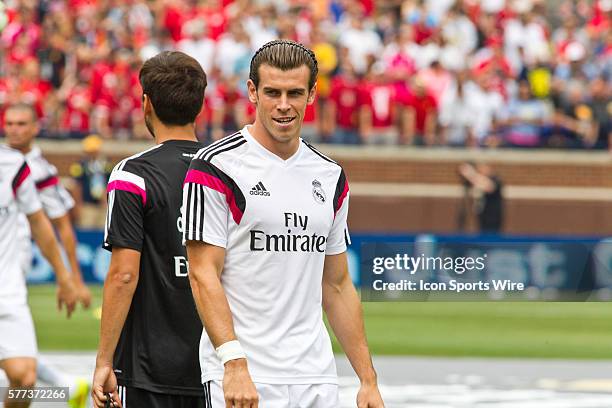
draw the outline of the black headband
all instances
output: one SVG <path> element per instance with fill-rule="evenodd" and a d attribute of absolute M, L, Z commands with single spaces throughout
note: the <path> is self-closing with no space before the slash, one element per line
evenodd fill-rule
<path fill-rule="evenodd" d="M 316 70 L 318 70 L 318 64 L 314 52 L 301 44 L 290 40 L 274 40 L 265 44 L 257 50 L 251 60 L 250 64 L 251 72 L 253 72 L 253 66 L 254 62 L 259 54 L 263 51 L 271 47 L 279 45 L 287 45 L 295 47 L 303 51 L 310 57 L 314 64 Z"/>

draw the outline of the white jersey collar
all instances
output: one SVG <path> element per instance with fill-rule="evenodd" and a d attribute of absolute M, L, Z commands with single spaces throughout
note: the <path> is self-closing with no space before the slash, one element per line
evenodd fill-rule
<path fill-rule="evenodd" d="M 248 128 L 252 125 L 246 125 L 241 131 L 241 133 L 245 138 L 250 145 L 268 159 L 280 164 L 284 166 L 289 166 L 295 163 L 299 158 L 303 149 L 301 137 L 298 149 L 292 156 L 285 160 L 273 153 L 258 142 L 252 135 Z"/>

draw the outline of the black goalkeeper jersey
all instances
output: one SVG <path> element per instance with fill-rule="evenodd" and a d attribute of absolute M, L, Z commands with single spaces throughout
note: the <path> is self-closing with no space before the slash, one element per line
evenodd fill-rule
<path fill-rule="evenodd" d="M 200 382 L 200 372 L 198 349 L 202 328 L 191 292 L 187 271 L 186 251 L 181 242 L 182 232 L 181 219 L 182 185 L 192 157 L 203 146 L 196 142 L 176 140 L 170 140 L 123 160 L 114 168 L 108 183 L 108 211 L 103 247 L 111 251 L 113 247 L 130 248 L 141 252 L 139 280 L 132 302 L 114 357 L 114 370 L 120 385 L 169 394 L 201 396 L 204 390 Z"/>

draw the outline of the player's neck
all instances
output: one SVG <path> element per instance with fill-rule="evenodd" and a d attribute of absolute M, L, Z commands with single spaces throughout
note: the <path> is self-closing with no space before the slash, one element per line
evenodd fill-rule
<path fill-rule="evenodd" d="M 26 146 L 18 147 L 14 147 L 12 148 L 19 151 L 24 155 L 25 155 L 29 153 L 32 149 L 32 145 L 28 145 Z"/>
<path fill-rule="evenodd" d="M 280 142 L 275 140 L 262 125 L 260 125 L 256 120 L 253 125 L 249 127 L 249 131 L 255 140 L 267 150 L 284 160 L 287 160 L 295 154 L 299 148 L 299 137 L 286 142 Z"/>
<path fill-rule="evenodd" d="M 155 126 L 155 140 L 156 144 L 160 144 L 167 141 L 172 140 L 176 140 L 197 141 L 196 137 L 195 132 L 194 124 L 189 124 L 182 126 L 166 126 L 160 123 Z"/>

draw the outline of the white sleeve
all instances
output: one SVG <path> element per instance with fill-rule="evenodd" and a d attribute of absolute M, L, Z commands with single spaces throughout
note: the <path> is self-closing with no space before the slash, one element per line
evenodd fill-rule
<path fill-rule="evenodd" d="M 56 167 L 49 163 L 44 157 L 40 156 L 37 160 L 38 165 L 44 172 L 43 178 L 35 181 L 36 187 L 44 210 L 47 216 L 51 219 L 55 219 L 64 216 L 74 206 L 74 202 L 71 196 L 61 184 L 58 175 Z"/>
<path fill-rule="evenodd" d="M 184 183 L 183 192 L 182 218 L 183 230 L 183 243 L 189 240 L 201 241 L 221 247 L 225 248 L 227 245 L 227 238 L 229 209 L 225 199 L 225 195 L 217 191 L 196 182 Z"/>
<path fill-rule="evenodd" d="M 198 158 L 194 158 L 186 175 L 183 191 L 182 217 L 183 235 L 183 242 L 192 240 L 205 242 L 225 248 L 227 244 L 229 223 L 240 224 L 246 205 L 246 199 L 235 182 L 221 170 L 209 162 Z"/>
<path fill-rule="evenodd" d="M 42 209 L 42 206 L 37 193 L 35 185 L 28 166 L 24 161 L 14 178 L 13 183 L 13 190 L 19 211 L 27 215 L 32 214 Z"/>
<path fill-rule="evenodd" d="M 54 184 L 37 189 L 45 212 L 50 219 L 58 218 L 64 216 L 74 205 L 74 201 L 66 189 L 58 181 Z"/>

